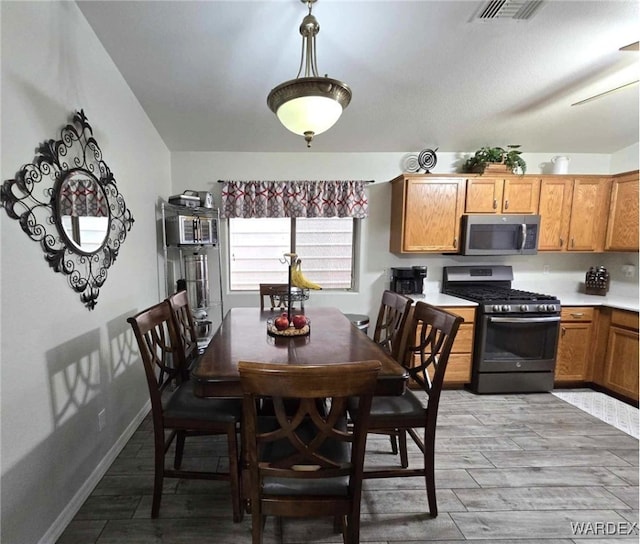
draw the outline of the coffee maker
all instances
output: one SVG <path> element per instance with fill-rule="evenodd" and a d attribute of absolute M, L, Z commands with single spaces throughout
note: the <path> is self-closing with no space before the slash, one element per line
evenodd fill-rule
<path fill-rule="evenodd" d="M 427 275 L 427 266 L 412 266 L 414 267 L 400 268 L 391 268 L 392 274 L 390 289 L 395 292 L 406 295 L 423 293 L 423 282 Z"/>

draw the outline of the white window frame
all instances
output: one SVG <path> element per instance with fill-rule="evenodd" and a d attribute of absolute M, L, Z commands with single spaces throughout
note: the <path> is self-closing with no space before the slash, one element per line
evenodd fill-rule
<path fill-rule="evenodd" d="M 350 283 L 349 287 L 323 287 L 323 290 L 334 292 L 355 291 L 357 288 L 357 272 L 359 264 L 358 260 L 360 235 L 361 227 L 359 219 L 349 218 L 352 222 Z M 230 293 L 239 293 L 252 291 L 256 291 L 258 287 L 257 283 L 246 288 L 234 287 L 233 274 L 234 247 L 232 247 L 232 232 L 231 219 L 227 224 L 227 267 L 228 273 L 227 284 L 227 288 Z M 296 252 L 297 240 L 296 232 L 297 222 L 296 218 L 281 218 L 289 221 L 290 234 L 288 242 L 288 247 L 283 246 L 284 252 Z M 269 280 L 263 282 L 265 283 L 272 283 L 287 282 L 287 269 L 285 265 L 274 261 L 275 267 L 282 266 L 281 277 L 276 280 Z M 309 274 L 309 279 L 316 281 L 312 274 Z M 304 272 L 304 255 L 301 255 L 303 263 L 302 267 Z M 235 221 L 243 221 L 244 219 L 236 217 Z M 269 269 L 273 272 L 273 266 Z"/>

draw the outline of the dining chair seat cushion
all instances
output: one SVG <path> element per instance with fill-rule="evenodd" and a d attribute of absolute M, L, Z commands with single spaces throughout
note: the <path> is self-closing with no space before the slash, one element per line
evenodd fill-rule
<path fill-rule="evenodd" d="M 263 478 L 263 495 L 282 496 L 298 495 L 303 496 L 313 495 L 316 496 L 347 496 L 349 487 L 349 478 L 345 475 L 344 477 L 313 479 L 273 478 Z"/>
<path fill-rule="evenodd" d="M 382 419 L 390 417 L 398 417 L 409 418 L 413 417 L 420 418 L 424 418 L 425 410 L 426 409 L 422 402 L 412 390 L 408 389 L 400 396 L 379 396 L 373 397 L 370 412 L 370 425 L 374 426 L 377 419 Z M 352 417 L 357 417 L 357 410 L 358 406 L 357 399 L 350 399 L 349 406 L 349 411 Z"/>
<path fill-rule="evenodd" d="M 263 480 L 263 494 L 268 495 L 284 496 L 289 495 L 322 495 L 347 496 L 349 488 L 349 476 L 329 478 L 325 477 L 317 479 L 309 478 L 287 478 L 265 476 Z M 274 461 L 290 455 L 296 451 L 288 440 L 280 440 L 264 444 L 260 451 L 260 457 L 263 462 Z M 351 449 L 350 444 L 335 440 L 325 441 L 318 451 L 323 455 L 334 461 L 346 463 L 350 462 Z M 264 432 L 277 427 L 274 417 L 261 417 L 259 421 L 260 432 Z M 300 425 L 296 431 L 299 435 L 311 436 L 316 433 L 314 425 L 309 421 Z"/>
<path fill-rule="evenodd" d="M 237 422 L 241 420 L 242 414 L 242 403 L 241 399 L 231 398 L 204 398 L 196 397 L 193 390 L 193 383 L 189 381 L 182 384 L 167 398 L 163 400 L 163 413 L 165 419 L 185 419 L 202 420 L 220 422 Z"/>

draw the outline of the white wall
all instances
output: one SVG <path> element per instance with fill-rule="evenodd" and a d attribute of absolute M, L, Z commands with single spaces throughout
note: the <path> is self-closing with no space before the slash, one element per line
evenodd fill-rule
<path fill-rule="evenodd" d="M 368 188 L 370 216 L 362 222 L 362 241 L 360 253 L 359 290 L 347 293 L 313 292 L 307 305 L 336 306 L 348 313 L 362 313 L 373 317 L 377 311 L 381 293 L 389 284 L 389 267 L 423 265 L 428 266 L 427 290 L 438 290 L 443 266 L 462 265 L 481 263 L 512 264 L 516 278 L 533 278 L 542 271 L 543 264 L 549 264 L 552 273 L 547 279 L 551 285 L 540 287 L 541 292 L 551 291 L 554 280 L 581 282 L 589 266 L 621 260 L 637 265 L 637 254 L 619 256 L 611 255 L 591 255 L 541 254 L 529 257 L 487 258 L 473 259 L 461 256 L 425 255 L 397 255 L 389 252 L 390 205 L 391 191 L 388 181 L 400 174 L 404 154 L 392 153 L 226 153 L 182 152 L 172 154 L 173 194 L 188 189 L 213 191 L 218 206 L 220 202 L 220 180 L 354 179 L 375 180 Z M 611 155 L 572 154 L 568 173 L 607 174 L 611 172 Z M 242 294 L 230 293 L 227 288 L 226 222 L 222 221 L 221 235 L 223 256 L 223 272 L 225 308 L 236 306 L 251 306 L 257 303 L 256 292 Z M 466 154 L 462 153 L 438 153 L 438 162 L 432 173 L 452 173 L 458 169 Z M 528 166 L 527 173 L 542 173 L 550 170 L 552 156 L 566 154 L 561 152 L 551 155 L 523 154 Z M 612 279 L 629 282 L 622 277 L 612 268 Z M 633 281 L 637 289 L 637 276 Z"/>
<path fill-rule="evenodd" d="M 39 244 L 29 239 L 16 222 L 0 209 L 1 428 L 2 516 L 0 541 L 7 544 L 33 544 L 40 541 L 51 544 L 72 516 L 109 458 L 147 407 L 148 394 L 141 364 L 131 353 L 135 344 L 125 317 L 158 301 L 157 240 L 154 216 L 157 197 L 170 192 L 170 153 L 74 2 L 2 2 L 1 7 L 2 180 L 13 178 L 22 165 L 33 161 L 36 146 L 49 138 L 60 139 L 60 132 L 75 110 L 84 109 L 97 140 L 135 221 L 101 291 L 95 311 L 86 309 L 63 275 L 49 269 Z M 97 413 L 106 409 L 106 428 L 98 433 Z"/>
<path fill-rule="evenodd" d="M 636 143 L 613 154 L 611 158 L 611 171 L 614 173 L 619 173 L 637 170 L 640 153 L 640 148 L 638 142 Z"/>

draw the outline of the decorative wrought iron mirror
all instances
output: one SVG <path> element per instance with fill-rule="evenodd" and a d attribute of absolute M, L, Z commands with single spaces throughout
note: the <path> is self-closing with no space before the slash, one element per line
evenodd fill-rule
<path fill-rule="evenodd" d="M 134 220 L 117 188 L 112 172 L 102 158 L 102 154 L 84 113 L 81 109 L 62 130 L 60 140 L 49 140 L 39 145 L 33 162 L 22 167 L 14 179 L 6 180 L 0 188 L 0 200 L 9 217 L 18 220 L 22 229 L 32 240 L 40 242 L 46 260 L 54 271 L 67 275 L 69 284 L 75 292 L 80 293 L 82 302 L 91 310 L 95 308 L 100 289 L 106 280 L 108 268 L 113 264 Z"/>

